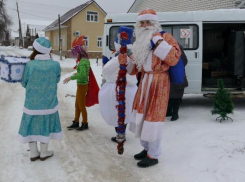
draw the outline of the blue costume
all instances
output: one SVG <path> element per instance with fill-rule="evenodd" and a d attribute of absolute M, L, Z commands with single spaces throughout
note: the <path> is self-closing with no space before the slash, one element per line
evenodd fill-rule
<path fill-rule="evenodd" d="M 36 39 L 33 44 L 34 50 L 31 56 L 31 60 L 26 64 L 22 78 L 21 84 L 26 90 L 25 104 L 24 105 L 23 114 L 18 136 L 18 140 L 22 143 L 29 143 L 30 151 L 30 160 L 35 162 L 38 158 L 43 161 L 52 156 L 53 152 L 47 150 L 50 139 L 55 139 L 59 140 L 62 139 L 62 130 L 58 110 L 59 106 L 57 96 L 57 84 L 60 80 L 61 70 L 60 64 L 57 62 L 52 60 L 50 56 L 51 44 L 47 38 L 41 37 Z M 40 142 L 40 153 L 37 146 L 37 142 Z"/>
<path fill-rule="evenodd" d="M 59 63 L 50 59 L 51 60 L 46 60 L 45 56 L 39 55 L 37 57 L 45 60 L 37 60 L 37 59 L 30 61 L 26 64 L 24 72 L 22 78 L 22 85 L 26 90 L 26 97 L 24 107 L 24 111 L 20 128 L 18 138 L 20 142 L 25 143 L 33 141 L 39 141 L 45 143 L 49 143 L 50 139 L 61 139 L 62 137 L 61 128 L 58 110 L 57 87 L 57 83 L 59 82 L 60 78 L 61 69 Z"/>

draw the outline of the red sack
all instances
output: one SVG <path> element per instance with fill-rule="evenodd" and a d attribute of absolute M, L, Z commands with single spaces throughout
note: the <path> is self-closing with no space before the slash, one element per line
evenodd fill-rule
<path fill-rule="evenodd" d="M 86 107 L 90 107 L 94 105 L 99 103 L 98 98 L 99 90 L 100 90 L 95 77 L 91 68 L 90 66 L 89 76 L 88 91 L 86 97 Z"/>

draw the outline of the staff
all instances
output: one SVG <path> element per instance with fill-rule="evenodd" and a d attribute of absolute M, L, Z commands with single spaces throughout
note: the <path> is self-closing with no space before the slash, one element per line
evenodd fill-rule
<path fill-rule="evenodd" d="M 124 125 L 125 117 L 125 109 L 126 111 L 125 102 L 125 95 L 127 80 L 126 81 L 127 68 L 126 70 L 127 64 L 127 46 L 126 41 L 130 40 L 129 39 L 129 34 L 131 33 L 132 35 L 132 31 L 122 31 L 119 35 L 119 40 L 121 47 L 120 46 L 120 51 L 118 57 L 120 65 L 120 69 L 119 70 L 117 79 L 116 84 L 116 98 L 118 102 L 118 104 L 116 107 L 118 111 L 118 131 L 117 129 L 118 135 L 117 140 L 118 144 L 117 148 L 118 150 L 118 154 L 123 154 L 124 150 L 124 143 L 126 139 L 125 138 L 125 123 Z"/>

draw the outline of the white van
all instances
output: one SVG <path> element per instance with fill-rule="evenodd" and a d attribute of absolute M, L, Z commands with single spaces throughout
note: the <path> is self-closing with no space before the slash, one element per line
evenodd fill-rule
<path fill-rule="evenodd" d="M 188 58 L 188 64 L 186 67 L 186 72 L 189 85 L 185 90 L 185 93 L 211 93 L 217 91 L 217 79 L 222 78 L 225 86 L 230 92 L 237 93 L 245 91 L 245 38 L 244 34 L 245 30 L 245 10 L 239 9 L 230 9 L 228 10 L 215 10 L 201 11 L 179 12 L 157 12 L 158 19 L 164 31 L 172 34 L 175 38 L 184 48 L 185 53 Z M 114 49 L 114 42 L 119 26 L 126 26 L 134 28 L 135 22 L 138 15 L 137 13 L 129 13 L 127 14 L 108 14 L 105 19 L 103 41 L 103 56 L 109 59 L 114 56 L 112 52 Z"/>

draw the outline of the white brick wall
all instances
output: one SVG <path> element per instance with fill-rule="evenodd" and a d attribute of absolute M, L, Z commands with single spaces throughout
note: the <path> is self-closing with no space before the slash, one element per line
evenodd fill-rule
<path fill-rule="evenodd" d="M 228 9 L 235 8 L 235 1 L 237 0 L 141 0 L 141 1 L 137 7 L 132 7 L 129 11 L 129 13 L 138 12 L 139 12 L 147 8 L 150 8 L 156 10 L 154 11 L 162 12 L 173 11 L 171 12 L 178 11 L 187 11 L 204 10 L 223 9 Z"/>

